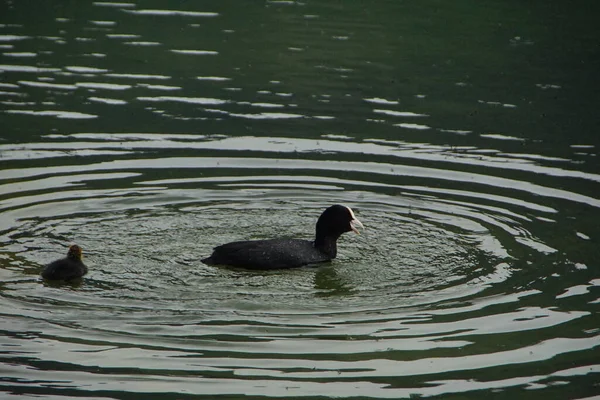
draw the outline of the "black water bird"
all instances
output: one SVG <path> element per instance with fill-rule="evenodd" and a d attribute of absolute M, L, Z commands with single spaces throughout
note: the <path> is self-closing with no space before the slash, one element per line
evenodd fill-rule
<path fill-rule="evenodd" d="M 280 269 L 300 267 L 306 265 L 326 262 L 335 258 L 337 254 L 337 240 L 343 233 L 351 231 L 359 234 L 358 227 L 364 228 L 362 224 L 355 216 L 351 208 L 341 205 L 334 205 L 323 211 L 316 224 L 316 235 L 314 241 L 295 239 L 279 239 L 240 241 L 226 244 L 215 247 L 211 256 L 201 260 L 206 265 L 225 265 L 242 268 L 267 270 L 272 269 Z"/>
<path fill-rule="evenodd" d="M 76 245 L 71 245 L 66 257 L 52 262 L 45 266 L 45 267 L 41 274 L 42 278 L 49 280 L 63 280 L 67 281 L 83 277 L 88 272 L 88 268 L 82 261 L 82 250 L 80 246 Z"/>

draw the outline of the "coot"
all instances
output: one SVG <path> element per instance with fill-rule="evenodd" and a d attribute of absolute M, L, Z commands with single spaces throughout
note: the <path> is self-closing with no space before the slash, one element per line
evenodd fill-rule
<path fill-rule="evenodd" d="M 82 261 L 82 249 L 77 245 L 72 245 L 69 249 L 67 257 L 54 261 L 45 266 L 45 267 L 41 274 L 44 279 L 51 280 L 66 280 L 66 281 L 82 277 L 88 272 L 88 269 Z"/>
<path fill-rule="evenodd" d="M 345 232 L 353 231 L 358 234 L 358 227 L 364 228 L 362 224 L 355 216 L 351 208 L 341 205 L 333 205 L 325 210 L 318 219 L 316 226 L 316 236 L 314 241 L 295 239 L 279 239 L 244 241 L 234 242 L 215 247 L 211 256 L 200 261 L 208 265 L 225 265 L 253 269 L 279 269 L 299 267 L 305 265 L 326 262 L 336 257 L 337 251 L 336 241 Z"/>

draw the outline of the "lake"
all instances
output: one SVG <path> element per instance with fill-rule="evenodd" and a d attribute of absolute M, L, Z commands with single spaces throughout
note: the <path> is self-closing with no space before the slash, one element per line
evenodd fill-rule
<path fill-rule="evenodd" d="M 55 399 L 335 398 L 554 399 L 590 399 L 600 395 L 600 178 L 599 145 L 600 2 L 424 1 L 247 1 L 41 2 L 4 0 L 0 10 L 0 397 Z M 360 235 L 344 234 L 338 242 L 338 258 L 327 264 L 287 270 L 253 271 L 201 264 L 215 246 L 232 241 L 284 237 L 312 239 L 318 215 L 331 204 L 349 205 L 365 226 Z M 42 266 L 66 255 L 69 245 L 80 244 L 90 271 L 82 280 L 66 283 L 42 281 Z"/>

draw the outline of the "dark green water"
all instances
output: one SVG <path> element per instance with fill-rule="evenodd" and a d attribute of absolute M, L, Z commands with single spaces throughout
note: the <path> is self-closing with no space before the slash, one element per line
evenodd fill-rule
<path fill-rule="evenodd" d="M 58 399 L 326 398 L 589 399 L 600 396 L 600 183 L 599 140 L 600 2 L 499 2 L 317 1 L 91 2 L 0 1 L 0 397 Z M 233 240 L 287 236 L 311 238 L 319 212 L 335 202 L 350 205 L 367 228 L 361 236 L 347 234 L 340 239 L 338 258 L 326 266 L 274 272 L 253 272 L 206 266 L 199 262 L 216 245 Z M 38 278 L 43 265 L 64 255 L 72 242 L 82 246 L 90 273 L 77 284 L 50 284 Z"/>

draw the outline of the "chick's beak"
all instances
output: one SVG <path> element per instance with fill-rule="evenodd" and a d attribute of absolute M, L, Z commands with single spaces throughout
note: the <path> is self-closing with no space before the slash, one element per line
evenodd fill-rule
<path fill-rule="evenodd" d="M 357 234 L 361 234 L 360 233 L 358 229 L 359 227 L 363 229 L 365 229 L 364 228 L 363 224 L 357 219 L 355 218 L 351 220 L 350 223 L 351 230 Z"/>

